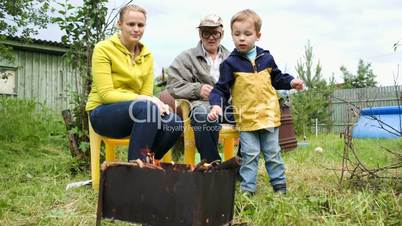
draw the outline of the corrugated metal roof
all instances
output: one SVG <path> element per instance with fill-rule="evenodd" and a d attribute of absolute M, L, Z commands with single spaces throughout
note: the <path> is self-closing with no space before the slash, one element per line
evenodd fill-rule
<path fill-rule="evenodd" d="M 6 39 L 15 41 L 22 42 L 29 44 L 31 43 L 38 44 L 42 44 L 54 46 L 60 47 L 69 48 L 69 45 L 66 45 L 61 42 L 45 40 L 32 38 L 28 39 L 20 38 L 22 37 L 12 36 L 7 36 Z"/>
<path fill-rule="evenodd" d="M 45 52 L 59 54 L 64 54 L 69 49 L 69 45 L 66 45 L 60 42 L 44 40 L 36 39 L 26 39 L 19 37 L 12 36 L 8 36 L 5 40 L 0 40 L 0 44 L 8 45 L 14 47 L 12 48 L 28 50 L 38 52 Z"/>

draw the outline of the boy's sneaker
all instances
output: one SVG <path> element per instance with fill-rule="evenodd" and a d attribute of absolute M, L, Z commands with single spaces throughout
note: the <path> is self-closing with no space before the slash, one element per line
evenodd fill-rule
<path fill-rule="evenodd" d="M 278 185 L 273 185 L 273 189 L 275 193 L 285 194 L 287 193 L 287 189 L 286 184 L 276 184 Z"/>

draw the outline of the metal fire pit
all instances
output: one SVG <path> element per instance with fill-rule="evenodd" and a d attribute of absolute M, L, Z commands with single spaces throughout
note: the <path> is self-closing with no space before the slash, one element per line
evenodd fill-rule
<path fill-rule="evenodd" d="M 231 222 L 233 215 L 235 187 L 235 178 L 237 169 L 226 169 L 209 172 L 193 172 L 189 171 L 189 166 L 180 164 L 173 165 L 169 164 L 163 164 L 164 171 L 155 169 L 133 167 L 126 163 L 113 165 L 108 167 L 102 172 L 98 204 L 97 225 L 100 225 L 101 219 L 106 218 L 151 225 L 175 226 L 188 225 L 222 225 Z"/>

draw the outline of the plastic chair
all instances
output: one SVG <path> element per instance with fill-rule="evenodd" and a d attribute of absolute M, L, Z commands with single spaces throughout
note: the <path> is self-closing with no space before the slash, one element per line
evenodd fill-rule
<path fill-rule="evenodd" d="M 129 145 L 129 138 L 117 139 L 105 137 L 98 134 L 94 131 L 91 125 L 90 120 L 88 120 L 89 128 L 90 145 L 91 157 L 91 173 L 92 185 L 93 189 L 97 190 L 99 189 L 100 175 L 100 152 L 101 142 L 105 143 L 105 161 L 116 161 L 116 156 L 115 152 L 116 146 L 123 145 Z M 172 162 L 172 152 L 170 149 L 164 156 L 161 160 L 161 162 Z"/>
<path fill-rule="evenodd" d="M 193 128 L 191 127 L 191 123 L 189 115 L 190 109 L 189 101 L 184 99 L 176 99 L 176 105 L 179 106 L 182 112 L 182 117 L 184 124 L 184 163 L 189 164 L 195 165 L 195 141 Z M 239 132 L 234 125 L 228 124 L 222 124 L 222 129 L 220 130 L 219 137 L 220 142 L 224 144 L 224 160 L 227 160 L 231 158 L 235 155 L 234 151 L 235 139 L 239 138 Z"/>

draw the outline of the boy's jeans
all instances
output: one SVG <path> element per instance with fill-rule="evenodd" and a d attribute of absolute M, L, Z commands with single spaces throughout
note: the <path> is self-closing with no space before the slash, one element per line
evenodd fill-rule
<path fill-rule="evenodd" d="M 286 183 L 284 162 L 283 161 L 280 154 L 279 137 L 279 128 L 274 128 L 272 129 L 265 129 L 254 131 L 240 132 L 240 137 L 242 160 L 240 170 L 240 175 L 242 179 L 240 186 L 242 191 L 256 192 L 256 182 L 258 171 L 258 163 L 260 151 L 261 150 L 264 156 L 266 169 L 270 178 L 270 182 L 272 186 Z"/>

